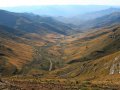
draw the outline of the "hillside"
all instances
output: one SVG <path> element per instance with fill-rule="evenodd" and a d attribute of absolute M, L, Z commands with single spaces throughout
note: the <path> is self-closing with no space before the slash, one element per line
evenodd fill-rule
<path fill-rule="evenodd" d="M 120 37 L 120 29 L 119 25 L 116 26 L 108 27 L 102 29 L 96 30 L 92 31 L 94 32 L 89 32 L 88 34 L 77 40 L 71 41 L 70 42 L 66 44 L 64 52 L 65 54 L 64 58 L 67 64 L 67 66 L 61 69 L 56 70 L 52 72 L 51 73 L 51 74 L 55 74 L 59 76 L 59 77 L 68 78 L 66 77 L 71 78 L 84 79 L 93 80 L 99 78 L 101 81 L 100 77 L 101 78 L 104 76 L 108 77 L 112 79 L 114 78 L 112 76 L 112 78 L 108 75 L 115 74 L 119 74 L 119 68 L 116 66 L 119 64 L 120 56 L 120 41 L 119 43 Z"/>
<path fill-rule="evenodd" d="M 89 24 L 91 29 L 91 31 L 65 36 L 65 31 L 67 31 L 68 27 L 70 28 L 68 24 L 64 24 L 51 18 L 52 17 L 42 17 L 37 15 L 25 13 L 16 13 L 5 11 L 0 11 L 1 15 L 0 19 L 1 19 L 0 31 L 1 33 L 0 37 L 1 43 L 1 57 L 8 58 L 9 63 L 13 65 L 19 72 L 20 69 L 20 73 L 25 73 L 23 74 L 31 73 L 29 74 L 40 73 L 42 69 L 43 73 L 50 70 L 50 71 L 58 69 L 70 64 L 70 65 L 79 62 L 89 61 L 98 59 L 117 52 L 118 50 L 119 52 L 119 32 L 120 28 L 118 24 L 119 24 L 119 12 L 113 13 L 112 14 L 101 17 L 86 23 L 86 25 L 84 25 L 85 29 L 88 24 Z M 15 52 L 10 54 L 9 49 L 13 52 Z M 24 51 L 21 51 L 20 47 L 22 47 Z M 5 20 L 6 18 L 10 20 L 6 21 Z M 51 25 L 56 28 L 54 28 L 50 27 Z M 12 61 L 11 58 L 15 58 Z M 41 28 L 45 28 L 46 29 L 41 29 Z M 57 31 L 59 30 L 58 29 L 63 31 Z M 99 25 L 99 28 L 98 26 L 94 25 Z M 18 56 L 22 56 L 22 58 L 20 57 Z M 19 60 L 16 59 L 21 59 Z"/>
<path fill-rule="evenodd" d="M 61 51 L 60 46 L 57 46 L 57 42 L 59 42 L 55 40 L 57 39 L 58 41 L 60 37 L 62 37 L 61 35 L 53 34 L 47 34 L 43 36 L 42 36 L 38 34 L 24 34 L 23 32 L 19 32 L 19 30 L 13 29 L 6 26 L 0 25 L 0 57 L 1 63 L 0 71 L 1 75 L 14 75 L 19 73 L 20 74 L 24 74 L 31 73 L 31 75 L 35 73 L 36 72 L 40 73 L 40 70 L 44 70 L 42 71 L 44 72 L 48 71 L 50 67 L 49 66 L 50 60 L 52 64 L 51 70 L 53 70 L 57 68 L 59 68 L 63 66 L 63 62 L 61 59 Z M 32 69 L 31 67 L 32 65 Z"/>
<path fill-rule="evenodd" d="M 83 23 L 87 23 L 88 21 L 96 19 L 104 16 L 109 15 L 116 12 L 120 12 L 120 9 L 118 8 L 112 7 L 114 8 L 109 8 L 101 10 L 93 11 L 82 14 L 80 14 L 70 17 L 64 17 L 62 16 L 56 17 L 56 19 L 62 22 L 67 23 L 74 24 L 75 25 L 79 25 Z"/>
<path fill-rule="evenodd" d="M 108 15 L 103 16 L 92 20 L 88 20 L 88 21 L 83 23 L 79 26 L 81 30 L 88 30 L 98 28 L 109 26 L 113 25 L 118 24 L 120 23 L 120 12 L 115 12 L 113 13 L 112 13 Z"/>
<path fill-rule="evenodd" d="M 96 87 L 100 89 L 97 90 L 104 90 L 106 89 L 111 90 L 115 89 L 119 87 L 120 61 L 120 13 L 117 12 L 94 19 L 81 24 L 79 27 L 75 25 L 62 23 L 56 20 L 51 17 L 45 17 L 32 14 L 28 13 L 17 13 L 0 10 L 0 16 L 1 14 L 0 21 L 0 75 L 3 79 L 0 79 L 0 90 L 1 88 L 1 84 L 6 84 L 11 86 L 11 88 L 19 87 L 19 88 L 23 87 L 27 88 L 29 86 L 31 90 L 35 89 L 32 87 L 39 88 L 44 88 L 47 90 L 51 90 L 51 87 L 56 90 L 56 88 L 62 90 L 71 89 L 71 87 L 79 89 L 87 87 L 88 88 L 91 90 Z"/>
<path fill-rule="evenodd" d="M 3 25 L 16 29 L 23 31 L 25 33 L 36 33 L 41 34 L 52 33 L 65 34 L 69 34 L 67 33 L 71 32 L 72 28 L 70 25 L 62 23 L 53 19 L 54 18 L 48 17 L 42 17 L 37 15 L 26 13 L 15 13 L 2 10 L 0 10 L 0 16 L 1 14 L 0 20 L 0 24 Z"/>
<path fill-rule="evenodd" d="M 24 34 L 22 33 L 17 31 L 17 30 L 4 26 L 1 25 L 0 28 L 0 74 L 3 75 L 10 75 L 15 74 L 23 67 L 21 66 L 28 62 L 32 60 L 33 52 L 32 47 L 28 45 L 23 42 L 21 41 L 23 41 L 22 38 L 21 38 L 17 36 Z M 12 31 L 14 32 L 11 32 Z"/>

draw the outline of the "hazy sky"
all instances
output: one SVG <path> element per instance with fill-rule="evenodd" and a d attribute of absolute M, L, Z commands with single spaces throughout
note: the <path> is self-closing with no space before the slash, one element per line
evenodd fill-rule
<path fill-rule="evenodd" d="M 63 5 L 76 4 L 85 5 L 83 4 L 87 5 L 85 4 L 89 5 L 87 4 L 103 5 L 120 5 L 120 0 L 0 0 L 0 7 L 7 7 L 22 6 L 27 6 L 31 5 L 29 6 L 34 5 Z"/>

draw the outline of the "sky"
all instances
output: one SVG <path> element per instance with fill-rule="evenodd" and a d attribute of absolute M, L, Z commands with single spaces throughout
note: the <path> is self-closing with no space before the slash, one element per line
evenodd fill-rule
<path fill-rule="evenodd" d="M 78 4 L 83 5 L 92 5 L 90 4 L 95 5 L 115 5 L 119 6 L 120 4 L 120 0 L 0 0 L 0 7 L 11 7 L 22 6 L 26 6 L 41 5 L 76 5 L 74 4 L 80 5 Z"/>

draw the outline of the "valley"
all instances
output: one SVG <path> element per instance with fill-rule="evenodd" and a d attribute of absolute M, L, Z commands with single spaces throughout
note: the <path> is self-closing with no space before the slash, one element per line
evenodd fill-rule
<path fill-rule="evenodd" d="M 15 13 L 7 11 L 0 10 L 0 16 L 1 14 L 0 21 L 0 90 L 6 90 L 4 89 L 13 90 L 119 90 L 120 68 L 120 13 L 115 10 L 107 16 L 104 12 L 104 15 L 95 19 L 89 20 L 79 25 L 75 25 L 61 22 L 51 17 L 45 17 L 33 14 L 25 13 Z"/>

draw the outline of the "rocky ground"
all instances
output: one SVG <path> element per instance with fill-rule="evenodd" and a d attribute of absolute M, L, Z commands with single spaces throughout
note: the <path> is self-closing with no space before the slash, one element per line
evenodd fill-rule
<path fill-rule="evenodd" d="M 115 86 L 99 85 L 101 84 L 97 85 L 93 84 L 92 83 L 87 81 L 81 82 L 77 81 L 65 80 L 48 80 L 34 79 L 36 78 L 32 79 L 13 79 L 9 78 L 11 79 L 4 79 L 0 80 L 0 90 L 119 90 L 119 87 Z"/>

